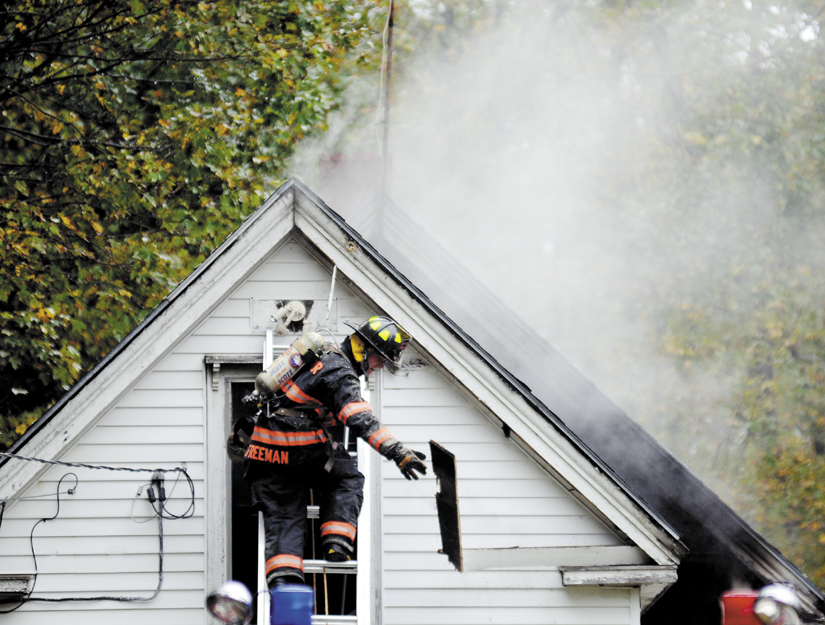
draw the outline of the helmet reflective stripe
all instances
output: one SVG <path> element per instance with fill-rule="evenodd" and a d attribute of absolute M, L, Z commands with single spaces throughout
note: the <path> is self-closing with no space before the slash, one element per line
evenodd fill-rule
<path fill-rule="evenodd" d="M 403 329 L 399 324 L 390 318 L 381 316 L 374 316 L 358 327 L 347 324 L 355 330 L 356 335 L 388 362 L 399 365 L 402 352 L 411 338 L 410 334 Z"/>

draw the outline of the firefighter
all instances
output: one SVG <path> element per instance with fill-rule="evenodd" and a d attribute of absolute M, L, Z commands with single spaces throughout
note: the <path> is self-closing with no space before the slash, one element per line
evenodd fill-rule
<path fill-rule="evenodd" d="M 270 588 L 282 583 L 303 582 L 303 560 L 306 526 L 306 509 L 311 488 L 320 506 L 322 553 L 326 561 L 341 562 L 353 558 L 358 516 L 362 505 L 364 477 L 357 469 L 357 462 L 340 446 L 333 442 L 329 430 L 330 426 L 344 425 L 382 455 L 395 462 L 408 481 L 426 473 L 425 455 L 404 446 L 374 416 L 368 403 L 361 397 L 359 378 L 385 366 L 392 369 L 398 366 L 410 336 L 399 324 L 387 317 L 374 316 L 358 327 L 338 346 L 326 344 L 313 364 L 298 369 L 281 387 L 282 395 L 266 410 L 259 411 L 252 428 L 236 425 L 236 429 L 246 430 L 249 437 L 244 453 L 245 479 L 250 484 L 253 502 L 263 512 L 266 540 L 266 575 Z"/>

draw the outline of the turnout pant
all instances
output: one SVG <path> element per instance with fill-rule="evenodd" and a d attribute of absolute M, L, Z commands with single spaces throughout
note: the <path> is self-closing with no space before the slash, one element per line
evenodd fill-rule
<path fill-rule="evenodd" d="M 252 471 L 251 488 L 253 501 L 263 513 L 266 545 L 265 549 L 267 582 L 270 586 L 280 577 L 303 579 L 303 558 L 305 551 L 307 524 L 307 506 L 310 502 L 309 489 L 313 490 L 316 504 L 320 506 L 321 538 L 322 544 L 336 543 L 353 555 L 358 515 L 362 507 L 364 478 L 357 468 L 357 461 L 340 449 L 336 450 L 333 465 L 329 472 L 323 467 L 327 461 L 327 446 L 320 444 L 303 448 L 298 455 L 294 447 L 288 452 L 296 462 L 268 467 L 264 470 Z"/>

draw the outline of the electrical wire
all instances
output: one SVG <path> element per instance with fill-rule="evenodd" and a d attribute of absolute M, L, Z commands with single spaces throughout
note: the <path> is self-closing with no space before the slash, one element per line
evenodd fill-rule
<path fill-rule="evenodd" d="M 34 590 L 34 584 L 31 592 L 24 602 L 34 601 L 41 602 L 87 602 L 108 600 L 122 602 L 147 602 L 152 600 L 157 597 L 162 587 L 163 579 L 163 517 L 158 514 L 159 542 L 159 559 L 158 584 L 153 593 L 149 597 L 119 596 L 70 597 L 52 598 L 36 598 L 31 596 Z M 35 573 L 35 584 L 37 577 L 37 570 Z"/>
<path fill-rule="evenodd" d="M 120 472 L 144 472 L 157 473 L 186 472 L 184 467 L 177 467 L 173 469 L 163 469 L 159 468 L 155 469 L 123 467 L 114 467 L 103 465 L 93 465 L 81 463 L 75 463 L 53 460 L 48 460 L 34 457 L 30 457 L 4 452 L 0 452 L 0 457 L 35 462 L 43 464 L 69 467 L 74 468 L 82 468 L 113 471 Z"/>
<path fill-rule="evenodd" d="M 193 481 L 183 466 L 172 469 L 152 469 L 95 465 L 57 461 L 0 452 L 0 457 L 51 465 L 80 468 L 138 473 L 151 471 L 154 475 L 176 472 L 177 476 L 170 492 L 174 490 L 182 474 L 190 487 L 190 504 L 182 514 L 174 514 L 166 508 L 167 497 L 162 490 L 162 484 L 158 484 L 161 496 L 157 500 L 160 506 L 156 508 L 151 485 L 149 487 L 150 503 L 158 520 L 159 553 L 158 584 L 153 593 L 146 597 L 124 596 L 67 597 L 49 598 L 33 597 L 39 573 L 34 542 L 35 529 L 41 524 L 57 518 L 60 512 L 60 495 L 74 494 L 79 482 L 77 475 L 73 473 L 65 473 L 58 482 L 55 495 L 57 507 L 54 515 L 37 521 L 32 528 L 30 534 L 30 547 L 35 569 L 32 587 L 16 606 L 8 610 L 0 610 L 0 614 L 10 613 L 18 609 L 28 602 L 85 602 L 109 600 L 123 602 L 147 602 L 156 598 L 162 588 L 164 547 L 163 542 L 163 518 L 172 520 L 190 518 L 195 514 L 195 493 Z M 7 503 L 18 500 L 38 498 L 42 496 L 19 497 L 0 500 L 0 525 L 1 527 Z M 63 481 L 71 475 L 75 480 L 74 487 L 61 491 Z M 143 486 L 138 489 L 135 499 L 140 496 Z M 134 499 L 131 516 L 134 522 Z"/>
<path fill-rule="evenodd" d="M 57 509 L 53 516 L 40 519 L 34 525 L 30 533 L 30 546 L 35 569 L 32 587 L 25 597 L 21 599 L 19 604 L 10 610 L 0 611 L 0 614 L 13 612 L 29 602 L 50 602 L 54 603 L 65 602 L 86 602 L 108 600 L 123 602 L 145 602 L 153 600 L 160 592 L 163 580 L 163 533 L 162 516 L 158 515 L 159 535 L 159 561 L 158 584 L 153 593 L 147 597 L 120 596 L 68 597 L 49 598 L 41 597 L 33 597 L 39 574 L 37 559 L 34 543 L 34 533 L 38 525 L 56 519 L 60 512 L 60 487 L 64 479 L 71 476 L 75 479 L 75 489 L 79 481 L 75 473 L 66 473 L 58 482 L 56 496 Z M 74 487 L 68 490 L 69 495 L 74 492 Z"/>
<path fill-rule="evenodd" d="M 187 472 L 182 471 L 189 485 L 191 494 L 189 507 L 183 513 L 179 515 L 169 512 L 165 502 L 169 500 L 172 490 L 173 492 L 177 482 L 177 478 L 173 486 L 169 496 L 159 493 L 157 499 L 158 507 L 156 508 L 151 493 L 150 495 L 150 502 L 155 512 L 159 517 L 171 520 L 183 519 L 192 517 L 194 513 L 194 484 Z M 150 485 L 150 492 L 153 493 L 152 487 Z M 162 485 L 159 485 L 159 489 L 163 489 Z"/>
<path fill-rule="evenodd" d="M 30 457 L 4 452 L 0 452 L 0 457 L 40 463 L 45 465 L 62 466 L 73 468 L 81 468 L 119 472 L 145 473 L 162 474 L 174 472 L 178 474 L 175 481 L 175 485 L 182 474 L 186 479 L 190 488 L 190 504 L 186 511 L 180 515 L 169 513 L 162 504 L 161 511 L 167 514 L 166 519 L 177 519 L 190 518 L 194 513 L 195 494 L 193 481 L 183 466 L 170 469 L 157 468 L 153 469 L 146 468 L 116 467 L 104 465 L 93 465 L 81 463 L 75 463 Z M 0 500 L 4 507 L 6 503 L 27 498 L 21 497 L 14 497 Z M 3 517 L 0 513 L 0 522 Z"/>
<path fill-rule="evenodd" d="M 135 504 L 141 496 L 143 491 L 144 486 L 150 486 L 147 484 L 139 486 L 134 497 L 132 501 L 130 512 L 130 518 L 134 523 L 139 524 L 143 524 L 151 521 L 153 517 L 148 517 L 144 520 L 138 521 L 140 520 L 135 519 L 134 510 Z"/>
<path fill-rule="evenodd" d="M 50 493 L 48 494 L 39 495 L 23 496 L 15 497 L 12 501 L 26 501 L 40 499 L 54 496 Z M 65 495 L 70 494 L 68 495 L 74 494 L 74 489 L 70 489 L 59 494 Z M 5 504 L 7 500 L 1 500 L 0 504 Z"/>

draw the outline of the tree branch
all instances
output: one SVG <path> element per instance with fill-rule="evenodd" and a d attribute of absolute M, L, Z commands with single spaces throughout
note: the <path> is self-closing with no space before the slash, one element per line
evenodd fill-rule
<path fill-rule="evenodd" d="M 119 149 L 146 149 L 146 146 L 138 146 L 135 144 L 121 144 L 108 141 L 96 141 L 88 140 L 84 141 L 51 137 L 44 135 L 7 126 L 0 126 L 0 131 L 6 131 L 30 142 L 45 147 L 50 147 L 62 144 L 65 145 L 78 145 L 84 147 L 94 147 L 98 146 L 113 147 Z"/>
<path fill-rule="evenodd" d="M 21 94 L 17 94 L 20 98 L 26 102 L 35 109 L 44 115 L 49 117 L 55 120 L 63 125 L 67 125 L 72 128 L 76 130 L 80 136 L 85 136 L 85 133 L 80 129 L 72 122 L 67 122 L 44 110 L 29 99 Z M 14 93 L 13 90 L 9 89 L 11 91 Z"/>

